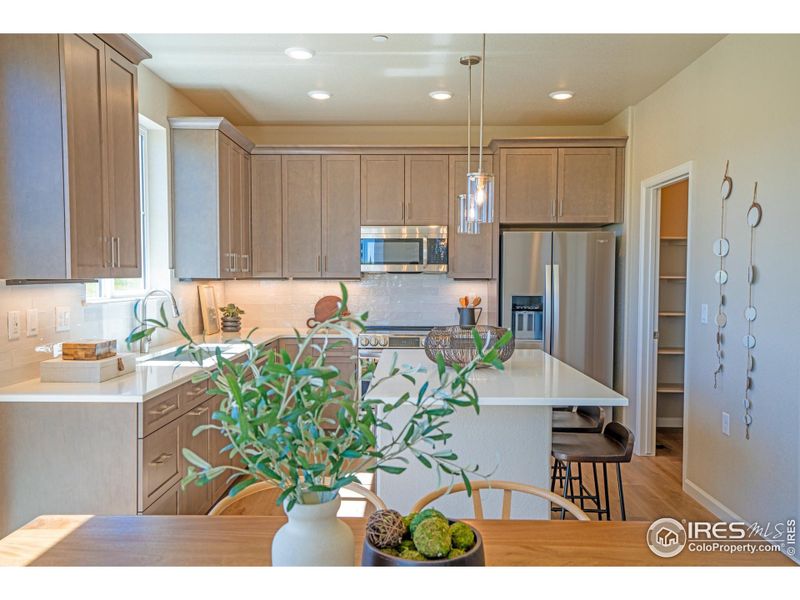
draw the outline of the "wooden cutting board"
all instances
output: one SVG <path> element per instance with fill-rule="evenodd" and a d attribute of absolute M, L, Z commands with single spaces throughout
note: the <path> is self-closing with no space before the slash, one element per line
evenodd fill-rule
<path fill-rule="evenodd" d="M 64 342 L 62 345 L 62 360 L 91 361 L 112 357 L 116 354 L 116 340 L 81 340 L 73 342 Z"/>

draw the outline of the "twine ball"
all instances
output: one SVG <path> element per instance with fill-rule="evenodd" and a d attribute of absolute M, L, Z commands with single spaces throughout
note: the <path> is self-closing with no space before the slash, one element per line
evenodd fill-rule
<path fill-rule="evenodd" d="M 370 543 L 379 548 L 384 548 L 396 546 L 401 542 L 406 530 L 406 527 L 401 514 L 394 510 L 379 510 L 369 516 L 366 527 L 366 535 Z"/>

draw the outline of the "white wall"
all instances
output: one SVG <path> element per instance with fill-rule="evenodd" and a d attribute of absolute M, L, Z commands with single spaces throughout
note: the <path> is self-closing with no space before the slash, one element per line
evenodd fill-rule
<path fill-rule="evenodd" d="M 118 340 L 118 348 L 124 349 L 123 340 L 134 326 L 132 301 L 94 304 L 84 303 L 84 284 L 39 285 L 4 287 L 0 281 L 0 387 L 39 376 L 39 362 L 49 357 L 33 350 L 37 345 L 81 338 L 113 338 Z M 160 168 L 150 168 L 154 176 L 151 200 L 160 210 L 162 215 L 168 214 L 169 170 L 166 164 L 169 139 L 167 117 L 173 115 L 203 115 L 202 111 L 181 94 L 140 64 L 139 69 L 139 109 L 141 114 L 164 129 L 155 136 L 162 138 L 161 150 L 149 158 L 161 161 Z M 200 315 L 195 284 L 177 282 L 168 278 L 158 285 L 170 284 L 176 296 L 185 321 L 190 330 L 197 331 L 200 325 Z M 18 310 L 22 312 L 23 330 L 20 340 L 8 341 L 6 313 L 10 310 Z M 71 331 L 63 333 L 55 333 L 55 306 L 69 306 L 71 314 Z M 30 308 L 37 309 L 39 317 L 39 336 L 25 337 L 25 313 Z M 168 336 L 160 334 L 153 340 L 156 344 L 168 341 Z M 223 289 L 220 283 L 218 294 L 222 302 Z"/>
<path fill-rule="evenodd" d="M 364 276 L 362 280 L 345 282 L 350 297 L 349 306 L 353 315 L 369 311 L 368 325 L 448 325 L 457 323 L 458 298 L 465 295 L 482 297 L 485 317 L 488 299 L 488 281 L 454 281 L 443 275 L 427 275 L 370 274 Z M 295 327 L 301 330 L 306 328 L 306 320 L 313 316 L 314 304 L 324 295 L 340 295 L 339 283 L 335 281 L 303 280 L 265 280 L 261 281 L 234 281 L 225 283 L 225 295 L 227 302 L 234 302 L 246 311 L 243 320 L 243 330 L 256 326 L 269 327 Z"/>
<path fill-rule="evenodd" d="M 794 264 L 800 249 L 800 207 L 797 178 L 800 155 L 800 113 L 796 102 L 800 94 L 800 36 L 733 36 L 728 36 L 658 90 L 631 109 L 628 129 L 632 135 L 629 190 L 622 247 L 626 260 L 625 285 L 628 301 L 624 317 L 627 352 L 625 391 L 632 395 L 635 362 L 638 231 L 641 181 L 692 160 L 695 174 L 691 182 L 689 281 L 687 348 L 687 477 L 691 487 L 717 502 L 717 512 L 762 523 L 800 515 L 800 353 L 796 350 L 800 334 L 800 277 Z M 700 304 L 707 303 L 713 316 L 719 293 L 712 277 L 719 264 L 710 247 L 719 233 L 719 189 L 726 159 L 730 161 L 735 190 L 728 202 L 728 238 L 732 246 L 728 257 L 727 312 L 729 319 L 725 332 L 725 370 L 720 388 L 714 390 L 712 373 L 715 365 L 715 325 L 700 323 Z M 747 302 L 746 267 L 748 263 L 749 229 L 744 220 L 756 179 L 759 183 L 759 194 L 765 217 L 756 232 L 754 258 L 759 277 L 754 289 L 754 302 L 759 312 L 752 331 L 756 337 L 751 440 L 745 440 L 742 418 L 746 352 L 740 341 L 747 327 L 742 312 Z M 721 435 L 722 411 L 731 414 L 731 436 Z M 622 115 L 615 125 L 626 122 Z"/>

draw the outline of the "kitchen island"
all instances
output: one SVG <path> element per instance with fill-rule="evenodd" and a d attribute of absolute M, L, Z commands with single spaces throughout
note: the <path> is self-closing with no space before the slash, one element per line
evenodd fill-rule
<path fill-rule="evenodd" d="M 509 480 L 549 489 L 552 409 L 559 406 L 628 406 L 627 398 L 540 350 L 518 349 L 504 365 L 504 370 L 478 369 L 469 377 L 479 395 L 480 414 L 470 408 L 459 409 L 447 418 L 446 430 L 454 435 L 447 444 L 458 456 L 460 465 L 479 465 L 479 472 L 491 479 Z M 377 492 L 387 505 L 403 513 L 408 512 L 417 500 L 432 490 L 449 483 L 449 477 L 439 482 L 436 474 L 408 455 L 408 468 L 401 476 L 378 472 Z M 406 391 L 413 395 L 426 380 L 432 386 L 438 383 L 437 369 L 422 349 L 384 352 L 375 371 L 375 381 L 388 375 L 395 353 L 397 366 L 422 366 L 426 371 L 416 374 L 416 385 L 400 376 L 370 389 L 366 397 L 396 402 Z M 550 507 L 546 501 L 532 497 L 518 497 L 512 504 L 512 518 L 549 519 Z M 468 518 L 472 516 L 471 501 L 462 493 L 436 501 L 435 506 L 453 518 Z M 482 493 L 485 518 L 500 518 L 501 491 Z M 390 414 L 388 421 L 398 430 L 411 409 L 402 407 Z M 379 428 L 379 445 L 389 442 L 393 433 Z"/>

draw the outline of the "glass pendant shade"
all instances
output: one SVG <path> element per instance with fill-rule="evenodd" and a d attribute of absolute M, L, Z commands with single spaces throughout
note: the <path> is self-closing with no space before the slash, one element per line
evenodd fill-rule
<path fill-rule="evenodd" d="M 474 220 L 479 223 L 494 223 L 494 179 L 493 174 L 478 172 L 468 174 L 468 205 L 470 209 L 468 212 L 468 220 Z"/>
<path fill-rule="evenodd" d="M 458 231 L 459 234 L 478 234 L 480 231 L 479 223 L 474 219 L 474 206 L 470 207 L 467 194 L 460 194 L 458 197 L 459 218 Z M 469 219 L 472 215 L 473 219 Z"/>

